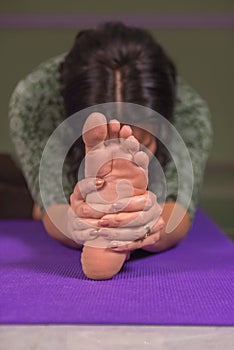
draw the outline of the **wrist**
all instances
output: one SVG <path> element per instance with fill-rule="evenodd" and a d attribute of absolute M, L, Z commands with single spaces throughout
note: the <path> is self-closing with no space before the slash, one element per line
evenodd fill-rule
<path fill-rule="evenodd" d="M 81 246 L 68 237 L 68 217 L 67 213 L 69 208 L 69 204 L 54 204 L 49 207 L 45 212 L 42 219 L 45 228 L 49 236 L 57 240 L 63 244 L 70 247 L 75 248 L 80 248 Z"/>
<path fill-rule="evenodd" d="M 190 226 L 190 217 L 188 213 L 180 204 L 176 204 L 173 202 L 168 202 L 161 204 L 162 208 L 162 217 L 165 223 L 165 225 L 161 232 L 160 236 L 160 240 L 154 244 L 144 247 L 143 249 L 150 252 L 159 252 L 164 251 L 173 247 L 183 240 L 189 230 Z M 177 225 L 173 224 L 178 221 Z M 177 220 L 179 216 L 180 220 Z M 171 231 L 171 226 L 173 228 Z"/>

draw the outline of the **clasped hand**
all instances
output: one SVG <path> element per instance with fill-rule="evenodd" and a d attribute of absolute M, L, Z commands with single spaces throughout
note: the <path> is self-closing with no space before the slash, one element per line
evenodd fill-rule
<path fill-rule="evenodd" d="M 68 211 L 68 218 L 70 236 L 75 241 L 82 244 L 86 241 L 93 240 L 98 237 L 102 237 L 109 241 L 108 247 L 119 251 L 128 250 L 132 250 L 155 244 L 160 238 L 160 232 L 164 226 L 164 222 L 161 217 L 161 207 L 157 202 L 156 196 L 152 192 L 148 191 L 141 195 L 123 199 L 116 203 L 112 204 L 97 204 L 91 206 L 85 202 L 83 196 L 93 191 L 96 191 L 103 187 L 105 182 L 99 179 L 99 183 L 96 178 L 87 178 L 78 182 L 70 199 L 71 206 Z M 150 227 L 151 233 L 145 240 L 144 238 L 146 231 L 146 224 Z"/>
<path fill-rule="evenodd" d="M 99 113 L 93 113 L 88 117 L 83 130 L 83 139 L 86 147 L 85 170 L 85 178 L 77 183 L 70 198 L 70 207 L 68 211 L 68 227 L 69 235 L 75 242 L 84 244 L 84 242 L 94 240 L 100 236 L 107 241 L 107 247 L 120 251 L 125 250 L 132 250 L 154 244 L 160 239 L 160 232 L 164 225 L 161 215 L 162 208 L 157 202 L 156 196 L 151 192 L 146 190 L 148 182 L 148 168 L 149 158 L 146 152 L 140 151 L 140 144 L 132 134 L 132 129 L 125 125 L 121 127 L 119 121 L 113 120 L 107 126 L 105 116 Z"/>

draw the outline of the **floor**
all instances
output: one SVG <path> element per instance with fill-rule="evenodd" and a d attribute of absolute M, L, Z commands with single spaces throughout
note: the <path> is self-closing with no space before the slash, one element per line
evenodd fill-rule
<path fill-rule="evenodd" d="M 230 350 L 234 349 L 234 327 L 213 327 L 167 326 L 126 326 L 104 325 L 100 326 L 96 325 L 37 325 L 33 326 L 21 325 L 2 325 L 0 328 L 0 350 L 71 350 L 75 349 L 84 350 L 116 350 L 132 350 L 143 349 L 172 350 L 182 349 L 197 350 L 222 350 L 220 349 Z M 213 171 L 208 169 L 208 173 L 205 179 L 201 197 L 201 206 L 217 223 L 230 238 L 234 240 L 234 217 L 233 213 L 234 203 L 234 173 L 229 171 L 225 172 Z"/>
<path fill-rule="evenodd" d="M 234 327 L 184 327 L 144 326 L 101 326 L 77 325 L 73 326 L 69 325 L 65 326 L 43 325 L 38 326 L 2 326 L 0 329 L 0 350 L 71 350 L 75 349 L 84 350 L 142 350 L 149 350 L 153 349 L 162 350 L 175 350 L 179 349 L 200 350 L 206 349 L 219 350 L 223 349 L 230 350 L 234 348 Z"/>

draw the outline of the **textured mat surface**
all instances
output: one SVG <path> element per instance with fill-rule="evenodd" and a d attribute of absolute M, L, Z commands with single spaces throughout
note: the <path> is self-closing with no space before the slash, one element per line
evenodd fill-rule
<path fill-rule="evenodd" d="M 134 253 L 131 260 L 127 262 L 121 272 L 111 280 L 105 281 L 90 281 L 82 273 L 80 262 L 80 252 L 64 247 L 47 236 L 41 223 L 30 221 L 0 221 L 0 256 L 1 262 L 0 285 L 0 322 L 7 324 L 12 323 L 19 324 L 48 323 L 113 324 L 209 325 L 234 325 L 234 245 L 204 213 L 198 210 L 193 226 L 185 240 L 175 248 L 160 254 L 150 254 L 139 251 Z"/>

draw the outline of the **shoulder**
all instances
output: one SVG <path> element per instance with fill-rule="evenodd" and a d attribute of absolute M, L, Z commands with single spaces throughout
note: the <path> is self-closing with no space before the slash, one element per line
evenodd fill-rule
<path fill-rule="evenodd" d="M 211 115 L 210 110 L 208 104 L 204 98 L 181 77 L 178 77 L 176 101 L 174 112 L 174 119 L 173 123 L 177 129 L 185 139 L 191 139 L 200 136 L 201 138 L 203 134 L 206 134 L 206 139 L 211 139 L 212 135 Z"/>
<path fill-rule="evenodd" d="M 204 98 L 190 85 L 185 81 L 185 79 L 178 75 L 177 80 L 176 103 L 175 106 L 175 113 L 177 113 L 182 110 L 190 110 L 195 107 L 198 108 L 206 109 L 208 112 L 209 108 L 208 105 Z"/>
<path fill-rule="evenodd" d="M 57 92 L 59 85 L 59 73 L 58 69 L 64 58 L 66 54 L 65 53 L 58 56 L 52 58 L 42 63 L 23 79 L 19 81 L 15 88 L 11 97 L 10 104 L 14 104 L 19 98 L 22 102 L 31 101 L 31 103 L 36 101 L 40 104 L 40 98 L 38 101 L 38 97 L 47 97 L 51 96 Z"/>
<path fill-rule="evenodd" d="M 64 118 L 65 112 L 62 97 L 60 93 L 59 74 L 58 68 L 65 56 L 65 54 L 63 54 L 52 58 L 36 67 L 32 72 L 19 82 L 13 92 L 9 102 L 9 111 L 8 115 L 10 120 L 10 127 L 11 133 L 15 135 L 24 134 L 29 138 L 29 132 L 32 138 L 45 136 L 52 132 L 56 127 Z"/>

